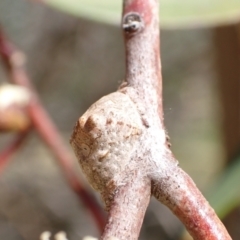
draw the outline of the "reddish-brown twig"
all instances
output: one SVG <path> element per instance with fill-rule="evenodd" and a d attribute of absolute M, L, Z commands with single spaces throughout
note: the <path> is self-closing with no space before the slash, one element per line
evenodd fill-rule
<path fill-rule="evenodd" d="M 142 18 L 142 29 L 138 32 L 134 36 L 125 31 L 125 37 L 127 53 L 127 80 L 130 85 L 134 87 L 140 99 L 144 99 L 143 105 L 145 118 L 150 120 L 150 127 L 153 126 L 154 132 L 149 131 L 151 135 L 149 138 L 159 139 L 157 144 L 151 140 L 152 161 L 156 167 L 154 172 L 149 175 L 153 182 L 152 187 L 152 192 L 155 197 L 170 208 L 181 220 L 194 238 L 195 239 L 204 240 L 231 239 L 222 223 L 218 218 L 214 211 L 209 205 L 189 176 L 177 166 L 177 162 L 173 157 L 169 149 L 161 145 L 161 140 L 159 137 L 164 129 L 162 121 L 163 117 L 162 105 L 161 84 L 162 80 L 160 72 L 160 64 L 158 12 L 158 0 L 125 0 L 124 11 L 124 18 L 134 13 Z M 160 119 L 155 116 L 160 113 Z"/>
<path fill-rule="evenodd" d="M 3 172 L 4 168 L 9 162 L 11 158 L 22 145 L 24 142 L 27 136 L 30 131 L 30 128 L 18 134 L 14 140 L 5 148 L 7 149 L 2 150 L 0 154 L 0 175 Z"/>
<path fill-rule="evenodd" d="M 195 240 L 230 240 L 231 238 L 223 225 L 191 179 L 185 172 L 178 167 L 178 163 L 169 149 L 163 122 L 162 97 L 162 83 L 159 41 L 158 0 L 125 0 L 123 6 L 123 13 L 122 26 L 124 34 L 126 53 L 126 78 L 118 91 L 103 97 L 89 108 L 79 120 L 74 130 L 71 140 L 71 144 L 88 179 L 94 188 L 100 192 L 109 211 L 108 221 L 102 239 L 108 239 L 115 237 L 120 240 L 130 239 L 134 240 L 138 238 L 139 233 L 143 218 L 151 193 L 160 201 L 170 208 L 184 224 Z"/>
<path fill-rule="evenodd" d="M 6 38 L 1 28 L 0 29 L 0 54 L 2 58 L 3 62 L 8 72 L 11 82 L 18 85 L 23 86 L 30 90 L 32 97 L 31 101 L 28 108 L 30 117 L 32 121 L 34 127 L 55 156 L 59 164 L 62 168 L 63 172 L 71 187 L 88 208 L 96 221 L 98 226 L 101 231 L 104 227 L 105 221 L 105 214 L 93 195 L 88 192 L 80 183 L 79 179 L 73 169 L 72 160 L 71 156 L 63 141 L 61 136 L 39 100 L 38 95 L 26 73 L 24 66 L 24 58 L 23 54 L 14 47 Z"/>

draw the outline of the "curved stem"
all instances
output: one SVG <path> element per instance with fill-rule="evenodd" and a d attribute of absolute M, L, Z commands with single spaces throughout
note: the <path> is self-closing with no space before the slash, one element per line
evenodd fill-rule
<path fill-rule="evenodd" d="M 76 193 L 80 200 L 82 200 L 91 212 L 101 232 L 104 228 L 105 222 L 105 214 L 93 195 L 88 192 L 81 184 L 80 181 L 75 172 L 72 163 L 72 158 L 62 139 L 62 137 L 49 116 L 42 105 L 39 99 L 38 95 L 26 73 L 24 67 L 24 57 L 22 53 L 14 48 L 14 47 L 6 38 L 3 32 L 0 27 L 0 54 L 2 58 L 4 64 L 9 73 L 10 79 L 12 82 L 18 85 L 23 86 L 30 90 L 32 96 L 32 100 L 29 106 L 29 114 L 35 128 L 46 144 L 50 149 L 55 156 L 58 163 L 61 167 L 64 174 L 70 186 Z"/>
<path fill-rule="evenodd" d="M 17 150 L 21 147 L 30 131 L 30 128 L 18 134 L 14 140 L 12 141 L 14 142 L 9 143 L 6 149 L 3 150 L 0 154 L 0 175 L 3 172 L 4 168 L 11 159 L 12 155 L 16 153 Z"/>
<path fill-rule="evenodd" d="M 160 176 L 158 180 L 156 177 L 153 179 L 152 190 L 153 195 L 161 202 L 170 208 L 175 215 L 181 220 L 191 235 L 195 240 L 230 240 L 231 238 L 226 230 L 224 226 L 214 211 L 198 189 L 191 178 L 180 168 L 177 166 L 171 166 L 168 170 L 165 176 Z"/>
<path fill-rule="evenodd" d="M 227 240 L 231 239 L 222 223 L 195 185 L 189 176 L 177 167 L 177 163 L 172 157 L 167 145 L 163 122 L 162 95 L 162 83 L 159 44 L 158 5 L 158 0 L 125 0 L 124 5 L 122 25 L 124 32 L 126 51 L 126 77 L 127 87 L 123 86 L 120 90 L 124 93 L 128 94 L 136 105 L 145 125 L 145 134 L 142 138 L 143 147 L 141 150 L 146 158 L 145 168 L 149 167 L 153 171 L 149 175 L 153 182 L 152 191 L 155 197 L 166 205 L 180 218 L 194 238 L 196 240 Z"/>
<path fill-rule="evenodd" d="M 79 198 L 88 208 L 91 212 L 98 226 L 100 231 L 103 231 L 105 224 L 105 214 L 103 210 L 93 195 L 82 186 L 78 177 L 75 172 L 72 164 L 73 162 L 69 153 L 57 129 L 50 118 L 45 110 L 37 100 L 35 100 L 30 104 L 29 111 L 32 121 L 36 129 L 41 137 L 42 137 L 43 141 L 50 149 L 55 156 L 59 163 L 62 168 L 63 172 L 71 187 L 75 192 Z"/>
<path fill-rule="evenodd" d="M 109 240 L 114 237 L 118 240 L 124 240 L 129 239 L 134 240 L 138 239 L 138 238 L 142 224 L 147 206 L 148 206 L 150 198 L 150 182 L 148 179 L 140 178 L 135 178 L 130 181 L 125 185 L 117 189 L 116 193 L 112 201 L 106 226 L 103 234 L 101 240 Z"/>

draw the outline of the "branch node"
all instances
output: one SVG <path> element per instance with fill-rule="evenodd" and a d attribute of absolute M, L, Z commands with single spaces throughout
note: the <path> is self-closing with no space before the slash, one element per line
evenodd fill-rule
<path fill-rule="evenodd" d="M 144 26 L 144 22 L 142 17 L 138 14 L 140 13 L 133 12 L 131 12 L 127 14 L 123 17 L 123 20 L 122 27 L 125 33 L 129 35 L 134 35 L 142 30 L 143 30 Z"/>

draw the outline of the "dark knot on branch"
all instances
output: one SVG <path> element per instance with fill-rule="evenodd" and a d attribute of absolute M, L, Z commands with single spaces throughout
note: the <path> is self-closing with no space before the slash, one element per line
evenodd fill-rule
<path fill-rule="evenodd" d="M 133 35 L 139 32 L 144 28 L 144 24 L 143 19 L 139 14 L 134 12 L 131 12 L 127 14 L 123 17 L 122 27 L 123 29 L 126 34 Z"/>

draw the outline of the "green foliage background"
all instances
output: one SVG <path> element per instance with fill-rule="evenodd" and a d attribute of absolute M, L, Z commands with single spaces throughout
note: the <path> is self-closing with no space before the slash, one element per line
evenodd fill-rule
<path fill-rule="evenodd" d="M 233 23 L 239 21 L 240 17 L 240 0 L 196 0 L 198 1 L 186 0 L 179 1 L 177 0 L 163 0 L 160 2 L 161 8 L 160 6 L 161 27 L 167 29 L 171 28 L 202 27 Z M 110 24 L 116 24 L 120 21 L 122 1 L 123 0 L 67 0 L 69 1 L 62 0 L 43 0 L 48 4 L 61 10 L 75 15 Z"/>

